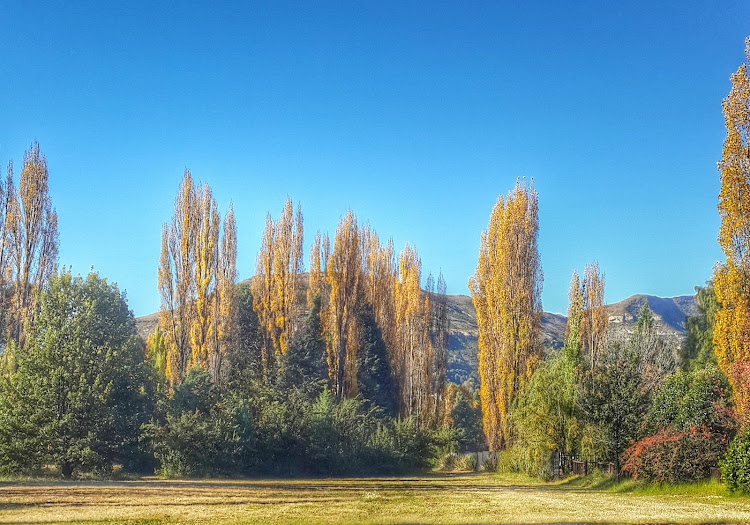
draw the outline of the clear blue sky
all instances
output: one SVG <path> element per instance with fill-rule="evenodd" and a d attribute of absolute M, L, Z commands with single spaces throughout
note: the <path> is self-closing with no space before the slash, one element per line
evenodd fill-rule
<path fill-rule="evenodd" d="M 235 4 L 179 2 L 0 2 L 0 167 L 12 159 L 20 169 L 24 151 L 37 139 L 48 159 L 52 200 L 59 214 L 60 262 L 83 274 L 92 266 L 125 289 L 136 316 L 158 310 L 156 279 L 162 222 L 169 220 L 184 168 L 210 184 L 223 211 L 232 199 L 238 220 L 240 278 L 252 275 L 266 211 L 278 216 L 287 195 L 302 203 L 308 245 L 316 229 L 332 231 L 348 207 L 401 248 L 407 240 L 418 248 L 425 270 L 444 271 L 450 293 L 468 293 L 467 280 L 475 269 L 480 235 L 498 195 L 511 189 L 518 176 L 533 177 L 540 196 L 540 250 L 545 277 L 543 297 L 544 310 L 565 313 L 571 272 L 596 258 L 607 276 L 606 300 L 613 303 L 633 294 L 684 295 L 708 279 L 721 253 L 716 243 L 718 178 L 716 170 L 724 135 L 720 103 L 729 90 L 729 76 L 744 59 L 744 37 L 750 33 L 750 2 L 742 1 L 592 2 L 239 2 Z"/>

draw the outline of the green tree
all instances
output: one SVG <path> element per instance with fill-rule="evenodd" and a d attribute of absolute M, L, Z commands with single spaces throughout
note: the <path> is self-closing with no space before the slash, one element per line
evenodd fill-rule
<path fill-rule="evenodd" d="M 533 471 L 540 473 L 548 462 L 550 454 L 555 450 L 571 455 L 576 453 L 581 431 L 581 424 L 578 408 L 578 376 L 575 355 L 565 351 L 561 351 L 539 365 L 528 383 L 518 396 L 512 415 L 518 436 L 518 440 L 527 452 L 531 463 L 535 463 Z"/>
<path fill-rule="evenodd" d="M 360 331 L 359 352 L 357 356 L 358 363 L 357 368 L 359 393 L 373 405 L 379 406 L 387 416 L 395 417 L 398 413 L 398 397 L 397 388 L 387 356 L 387 350 L 371 306 L 363 304 L 359 316 L 358 324 Z"/>
<path fill-rule="evenodd" d="M 638 356 L 637 360 L 641 377 L 641 392 L 649 401 L 651 395 L 657 392 L 665 378 L 675 370 L 675 353 L 672 349 L 658 333 L 655 318 L 646 300 L 640 310 L 628 345 Z"/>
<path fill-rule="evenodd" d="M 133 316 L 117 286 L 91 272 L 85 280 L 65 272 L 52 278 L 48 289 L 40 294 L 40 309 L 35 321 L 30 327 L 26 346 L 16 351 L 18 370 L 4 385 L 0 399 L 0 463 L 6 471 L 30 471 L 47 464 L 57 464 L 63 477 L 70 477 L 74 472 L 86 470 L 108 472 L 115 461 L 133 452 L 137 444 L 138 430 L 148 417 L 149 367 L 145 360 L 144 345 L 136 334 Z"/>
<path fill-rule="evenodd" d="M 313 304 L 305 322 L 303 329 L 296 334 L 289 343 L 287 351 L 279 357 L 279 373 L 278 384 L 280 391 L 286 391 L 290 389 L 296 389 L 305 399 L 312 400 L 318 397 L 327 384 L 327 368 L 325 342 L 322 337 L 322 331 L 320 318 L 321 306 L 321 300 L 318 296 L 313 299 Z"/>
<path fill-rule="evenodd" d="M 716 314 L 720 308 L 712 282 L 709 281 L 705 287 L 696 287 L 696 300 L 699 312 L 696 316 L 687 316 L 685 323 L 687 336 L 681 349 L 681 365 L 683 369 L 688 370 L 702 369 L 709 365 L 717 365 L 713 344 L 713 330 Z"/>
<path fill-rule="evenodd" d="M 251 291 L 251 286 L 247 283 L 238 284 L 236 295 L 237 299 L 237 321 L 235 330 L 231 337 L 231 343 L 227 350 L 228 376 L 230 384 L 236 385 L 254 379 L 260 379 L 262 367 L 261 350 L 261 331 L 258 316 L 253 308 L 253 297 Z"/>
<path fill-rule="evenodd" d="M 611 343 L 598 368 L 594 370 L 591 387 L 587 381 L 582 405 L 588 420 L 600 428 L 598 435 L 602 442 L 596 444 L 609 460 L 614 462 L 618 473 L 622 454 L 631 441 L 637 437 L 639 425 L 647 409 L 647 399 L 641 387 L 640 357 L 632 345 L 616 341 Z"/>

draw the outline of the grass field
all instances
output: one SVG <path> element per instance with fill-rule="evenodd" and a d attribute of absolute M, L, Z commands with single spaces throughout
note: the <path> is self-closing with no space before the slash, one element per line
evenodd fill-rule
<path fill-rule="evenodd" d="M 315 523 L 326 524 L 351 523 L 576 523 L 595 522 L 618 523 L 704 523 L 750 522 L 750 499 L 726 496 L 719 484 L 707 485 L 700 489 L 642 490 L 628 485 L 610 486 L 582 481 L 547 485 L 521 476 L 482 475 L 430 476 L 401 479 L 269 480 L 238 480 L 169 481 L 153 480 L 108 482 L 0 482 L 0 523 L 260 523 L 283 524 Z"/>

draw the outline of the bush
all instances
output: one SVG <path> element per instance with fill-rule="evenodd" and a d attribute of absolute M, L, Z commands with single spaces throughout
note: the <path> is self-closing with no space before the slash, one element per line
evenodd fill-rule
<path fill-rule="evenodd" d="M 472 454 L 466 454 L 459 457 L 457 462 L 457 466 L 458 470 L 475 472 L 478 464 L 476 455 Z"/>
<path fill-rule="evenodd" d="M 552 479 L 551 460 L 552 451 L 536 447 L 532 448 L 524 446 L 516 445 L 501 452 L 497 453 L 497 472 L 508 473 L 521 473 L 547 481 Z"/>
<path fill-rule="evenodd" d="M 441 458 L 440 469 L 446 471 L 452 471 L 455 467 L 459 456 L 455 453 L 448 453 Z"/>
<path fill-rule="evenodd" d="M 179 416 L 168 415 L 166 425 L 162 426 L 152 423 L 144 426 L 144 438 L 150 442 L 155 456 L 161 465 L 156 474 L 169 478 L 198 477 L 227 474 L 231 472 L 236 435 L 230 422 L 221 417 L 187 411 Z"/>
<path fill-rule="evenodd" d="M 726 455 L 720 463 L 721 478 L 730 492 L 739 492 L 750 493 L 750 435 L 745 433 L 736 437 L 729 445 Z"/>
<path fill-rule="evenodd" d="M 727 446 L 720 436 L 713 436 L 706 427 L 691 426 L 687 431 L 679 431 L 668 428 L 638 441 L 625 450 L 622 471 L 631 474 L 634 480 L 638 480 L 674 483 L 704 479 L 710 477 L 710 468 L 716 466 L 719 458 Z"/>
<path fill-rule="evenodd" d="M 498 456 L 496 453 L 491 453 L 482 463 L 482 470 L 489 472 L 497 472 L 499 467 Z"/>

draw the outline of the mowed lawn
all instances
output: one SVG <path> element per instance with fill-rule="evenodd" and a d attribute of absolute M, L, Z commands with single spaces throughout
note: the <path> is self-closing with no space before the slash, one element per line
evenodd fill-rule
<path fill-rule="evenodd" d="M 546 484 L 518 477 L 482 474 L 432 476 L 408 478 L 308 480 L 240 480 L 81 482 L 0 482 L 0 523 L 269 523 L 273 524 L 414 523 L 572 523 L 595 522 L 618 523 L 656 523 L 673 522 L 696 523 L 750 522 L 750 499 L 710 494 L 660 494 L 618 493 L 578 487 L 570 484 Z"/>

